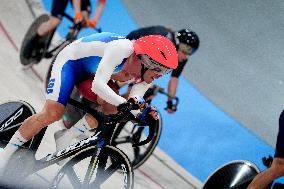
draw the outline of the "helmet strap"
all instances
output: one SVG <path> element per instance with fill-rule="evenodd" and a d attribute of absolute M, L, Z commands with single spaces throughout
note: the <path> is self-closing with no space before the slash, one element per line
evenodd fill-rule
<path fill-rule="evenodd" d="M 147 67 L 142 64 L 141 65 L 141 81 L 144 81 L 144 76 L 145 72 L 149 69 Z"/>

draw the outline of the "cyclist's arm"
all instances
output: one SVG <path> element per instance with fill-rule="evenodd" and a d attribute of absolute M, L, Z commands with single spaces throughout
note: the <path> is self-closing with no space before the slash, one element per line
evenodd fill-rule
<path fill-rule="evenodd" d="M 82 12 L 81 11 L 81 0 L 72 0 L 73 7 L 75 14 L 78 13 Z"/>
<path fill-rule="evenodd" d="M 102 15 L 103 11 L 103 8 L 104 10 L 106 0 L 98 0 L 95 11 L 95 14 L 93 20 L 96 20 L 94 21 L 98 22 Z"/>
<path fill-rule="evenodd" d="M 178 85 L 178 80 L 182 72 L 187 61 L 183 61 L 185 62 L 179 62 L 178 67 L 172 71 L 171 77 L 168 83 L 168 96 L 169 94 L 168 100 L 170 100 L 177 95 L 176 94 L 176 93 Z"/>
<path fill-rule="evenodd" d="M 134 81 L 131 80 L 129 81 L 124 82 L 116 81 L 116 82 L 119 87 L 120 88 L 125 87 L 123 86 L 128 85 L 127 90 L 124 94 L 122 94 L 120 95 L 126 99 L 128 99 L 128 97 L 130 93 L 132 86 L 132 84 L 130 84 Z"/>
<path fill-rule="evenodd" d="M 86 57 L 97 56 L 102 57 L 97 69 L 95 75 L 94 79 L 92 83 L 92 91 L 97 94 L 100 98 L 113 105 L 117 106 L 122 103 L 126 101 L 124 98 L 116 94 L 107 84 L 111 77 L 116 67 L 121 64 L 124 58 L 128 58 L 134 51 L 132 43 L 130 40 L 122 38 L 108 42 L 96 41 L 82 42 L 83 38 L 82 38 L 73 42 L 63 49 L 65 55 L 67 60 L 75 60 L 80 59 Z"/>
<path fill-rule="evenodd" d="M 130 41 L 126 39 L 121 39 L 123 40 L 116 40 L 108 43 L 108 45 L 105 49 L 104 54 L 101 60 L 95 75 L 92 85 L 92 91 L 102 98 L 102 99 L 111 104 L 117 106 L 123 103 L 127 101 L 122 97 L 116 94 L 107 84 L 111 77 L 116 67 L 117 66 L 121 63 L 123 59 L 129 57 L 133 52 L 133 47 L 131 41 Z"/>
<path fill-rule="evenodd" d="M 172 100 L 173 97 L 175 97 L 178 85 L 178 78 L 176 77 L 171 77 L 169 82 L 168 85 L 168 100 Z"/>
<path fill-rule="evenodd" d="M 145 82 L 141 82 L 133 85 L 130 92 L 129 97 L 129 98 L 133 96 L 138 96 L 143 97 L 145 93 L 152 85 L 152 83 L 148 84 L 144 81 Z"/>

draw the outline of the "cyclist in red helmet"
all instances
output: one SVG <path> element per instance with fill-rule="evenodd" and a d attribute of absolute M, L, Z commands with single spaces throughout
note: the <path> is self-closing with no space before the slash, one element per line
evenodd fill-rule
<path fill-rule="evenodd" d="M 162 26 L 150 26 L 146 27 L 140 28 L 129 33 L 126 38 L 131 40 L 135 40 L 143 36 L 150 35 L 161 35 L 166 37 L 173 42 L 176 47 L 178 54 L 178 67 L 172 71 L 170 79 L 168 83 L 168 92 L 169 96 L 167 102 L 167 108 L 168 113 L 174 113 L 178 108 L 172 103 L 172 98 L 176 96 L 177 88 L 178 88 L 179 78 L 189 58 L 196 52 L 199 47 L 199 37 L 195 32 L 190 29 L 182 29 L 178 31 L 174 31 L 166 27 Z M 152 91 L 154 91 L 153 89 L 149 89 L 146 93 L 147 93 L 147 101 L 151 101 L 154 96 Z"/>
<path fill-rule="evenodd" d="M 175 46 L 178 53 L 178 67 L 172 70 L 170 78 L 168 82 L 168 88 L 167 92 L 169 96 L 168 97 L 167 102 L 166 109 L 168 113 L 173 113 L 177 111 L 177 106 L 173 103 L 173 99 L 176 95 L 178 87 L 179 82 L 179 78 L 185 66 L 192 55 L 198 50 L 199 46 L 199 38 L 197 34 L 193 30 L 189 29 L 182 29 L 178 31 L 174 31 L 169 28 L 162 26 L 151 26 L 147 27 L 144 27 L 130 32 L 126 37 L 127 39 L 132 40 L 136 40 L 144 36 L 153 35 L 160 35 L 168 38 Z M 78 120 L 79 120 L 82 115 L 80 114 L 71 106 L 70 108 L 67 107 L 66 113 L 63 117 L 63 122 L 66 127 L 70 126 L 74 124 Z M 150 103 L 152 99 L 156 96 L 154 85 L 147 90 L 144 96 L 145 100 Z M 127 82 L 117 82 L 117 89 L 125 85 L 129 84 L 127 92 L 121 96 L 127 97 L 131 88 L 132 84 Z M 91 81 L 86 81 L 80 85 L 81 92 L 90 85 Z M 79 95 L 76 91 L 74 94 L 75 96 Z M 93 93 L 88 93 L 85 95 L 90 95 Z"/>
<path fill-rule="evenodd" d="M 88 90 L 99 103 L 104 103 L 99 101 L 101 100 L 106 102 L 112 106 L 102 110 L 104 114 L 115 113 L 118 107 L 123 109 L 127 100 L 118 94 L 113 85 L 114 81 L 126 81 L 133 80 L 135 83 L 130 93 L 130 99 L 138 104 L 144 104 L 142 97 L 151 84 L 154 79 L 158 78 L 176 68 L 178 64 L 178 57 L 175 47 L 172 42 L 165 37 L 158 35 L 152 35 L 143 37 L 133 42 L 120 35 L 113 33 L 104 32 L 80 38 L 64 48 L 56 57 L 47 89 L 46 101 L 42 110 L 38 113 L 26 119 L 4 149 L 0 154 L 0 171 L 5 166 L 10 157 L 17 149 L 34 136 L 43 128 L 62 118 L 66 104 L 75 85 L 79 85 L 85 80 L 93 77 L 92 82 Z M 97 127 L 98 121 L 90 115 L 88 113 L 71 128 L 64 132 L 57 139 L 58 148 L 64 147 L 70 144 L 71 140 L 87 131 Z M 149 107 L 144 109 L 148 111 L 143 113 L 143 121 L 150 125 L 158 119 L 158 114 L 154 108 Z"/>

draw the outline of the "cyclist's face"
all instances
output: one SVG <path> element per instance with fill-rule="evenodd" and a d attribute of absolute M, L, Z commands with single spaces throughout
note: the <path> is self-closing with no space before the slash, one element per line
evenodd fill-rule
<path fill-rule="evenodd" d="M 153 82 L 153 80 L 158 78 L 162 76 L 162 74 L 158 72 L 154 71 L 156 70 L 149 69 L 144 73 L 144 77 L 143 78 L 146 83 L 148 83 L 148 84 Z"/>
<path fill-rule="evenodd" d="M 190 46 L 184 44 L 180 44 L 178 50 L 178 56 L 179 62 L 182 62 L 188 59 L 189 56 L 191 55 L 192 49 Z"/>
<path fill-rule="evenodd" d="M 145 55 L 141 55 L 141 64 L 142 64 L 148 69 L 152 70 L 157 73 L 155 74 L 162 75 L 168 73 L 172 70 L 168 68 L 164 66 L 163 66 L 159 63 L 155 61 L 150 59 L 149 57 Z"/>
<path fill-rule="evenodd" d="M 140 77 L 141 73 L 141 60 L 133 53 L 128 59 L 127 61 L 130 66 L 128 66 L 130 69 L 128 71 L 131 76 L 132 77 L 136 78 Z"/>

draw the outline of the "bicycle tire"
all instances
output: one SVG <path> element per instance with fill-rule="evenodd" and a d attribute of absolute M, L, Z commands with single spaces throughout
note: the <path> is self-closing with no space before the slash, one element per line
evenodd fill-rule
<path fill-rule="evenodd" d="M 223 165 L 218 168 L 207 178 L 203 184 L 202 189 L 227 189 L 231 188 L 238 189 L 246 189 L 249 183 L 252 181 L 253 177 L 257 175 L 260 171 L 258 167 L 253 163 L 246 160 L 234 160 Z"/>
<path fill-rule="evenodd" d="M 40 55 L 39 55 L 35 58 L 27 58 L 24 56 L 24 52 L 28 45 L 30 45 L 30 41 L 32 37 L 36 34 L 37 30 L 40 25 L 50 19 L 48 14 L 42 14 L 33 21 L 28 30 L 26 33 L 21 45 L 20 52 L 20 61 L 22 65 L 26 66 L 33 63 L 37 63 L 43 58 L 44 54 L 50 43 L 52 38 L 55 31 L 56 30 L 54 30 L 40 39 L 45 45 Z"/>
<path fill-rule="evenodd" d="M 127 155 L 130 159 L 131 164 L 134 170 L 135 169 L 136 169 L 145 163 L 152 154 L 156 147 L 159 141 L 162 131 L 162 121 L 161 114 L 158 112 L 160 116 L 160 119 L 157 125 L 157 129 L 155 134 L 152 140 L 149 144 L 146 144 L 149 146 L 144 145 L 136 148 L 146 148 L 146 151 L 142 154 L 138 154 L 141 156 L 139 157 L 130 158 L 131 156 Z M 120 138 L 117 138 L 120 136 L 121 132 L 125 126 L 127 124 L 125 123 L 120 123 L 116 128 L 114 132 L 111 140 L 111 144 L 115 146 L 117 146 L 117 140 L 118 142 Z M 120 141 L 121 144 L 127 143 L 131 141 L 131 138 L 130 141 Z M 128 136 L 134 136 L 132 132 L 129 134 L 128 132 Z M 129 153 L 129 149 L 125 150 L 123 151 Z M 135 149 L 134 147 L 133 149 L 131 145 L 131 147 L 134 151 Z M 119 146 L 117 147 L 121 149 Z"/>
<path fill-rule="evenodd" d="M 33 107 L 28 103 L 24 101 L 8 101 L 6 102 L 1 104 L 0 107 L 1 116 L 0 122 L 2 126 L 6 123 L 13 119 L 13 115 L 14 115 L 18 114 L 14 120 L 14 121 L 10 123 L 8 128 L 7 129 L 3 128 L 3 131 L 0 132 L 0 135 L 1 147 L 5 147 L 7 143 L 8 143 L 10 139 L 19 128 L 20 127 L 22 122 L 27 118 L 36 113 Z M 33 138 L 24 144 L 23 147 L 30 148 L 34 140 L 34 136 Z M 22 110 L 20 115 L 17 113 L 16 112 L 21 109 Z"/>
<path fill-rule="evenodd" d="M 134 177 L 131 165 L 129 160 L 125 153 L 124 153 L 119 149 L 115 147 L 108 145 L 101 149 L 100 153 L 97 157 L 93 156 L 96 146 L 92 146 L 79 152 L 62 167 L 54 178 L 50 187 L 54 189 L 61 188 L 60 181 L 65 183 L 61 183 L 65 187 L 69 189 L 70 187 L 77 188 L 85 188 L 81 180 L 85 179 L 87 172 L 82 174 L 84 178 L 80 179 L 79 173 L 75 170 L 74 166 L 78 166 L 82 171 L 82 166 L 86 165 L 86 162 L 82 162 L 80 165 L 80 161 L 84 161 L 87 158 L 94 158 L 94 161 L 99 163 L 97 167 L 91 166 L 92 168 L 98 169 L 100 162 L 104 162 L 105 158 L 105 155 L 114 160 L 111 161 L 107 161 L 113 163 L 115 160 L 117 164 L 113 164 L 120 167 L 119 169 L 115 169 L 114 172 L 117 171 L 119 175 L 123 174 L 122 188 L 127 189 L 132 189 L 134 185 Z M 109 188 L 106 184 L 111 182 L 103 182 L 103 187 L 102 185 L 96 186 L 96 180 L 91 183 L 91 188 L 87 182 L 89 188 L 100 189 Z M 110 178 L 105 173 L 107 169 L 111 173 L 113 168 L 114 167 L 110 166 L 103 172 L 100 171 L 95 174 L 100 174 L 104 181 L 106 181 Z M 63 177 L 70 177 L 67 180 Z M 68 185 L 67 181 L 72 183 Z M 118 185 L 115 187 L 119 189 Z M 93 178 L 90 175 L 89 178 Z"/>

